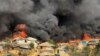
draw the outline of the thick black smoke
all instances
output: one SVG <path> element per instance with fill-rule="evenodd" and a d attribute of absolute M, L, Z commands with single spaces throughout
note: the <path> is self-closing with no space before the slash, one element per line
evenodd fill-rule
<path fill-rule="evenodd" d="M 0 34 L 3 35 L 3 34 L 12 30 L 12 32 L 16 24 L 21 23 L 23 23 L 27 24 L 28 28 L 27 26 L 27 32 L 28 32 L 30 36 L 36 36 L 36 37 L 41 39 L 44 40 L 49 40 L 47 39 L 51 38 L 55 40 L 60 40 L 62 39 L 64 41 L 73 37 L 73 38 L 80 37 L 81 33 L 86 31 L 93 32 L 97 32 L 95 31 L 99 32 L 100 25 L 99 20 L 100 22 L 99 18 L 100 14 L 99 9 L 100 11 L 100 5 L 99 5 L 100 3 L 98 1 L 100 0 L 0 0 Z"/>
<path fill-rule="evenodd" d="M 66 32 L 63 32 L 62 36 L 63 34 L 63 36 L 66 35 L 64 36 L 68 38 L 65 39 L 64 37 L 58 38 L 60 39 L 58 40 L 63 39 L 66 41 L 66 39 L 70 38 L 76 38 L 81 37 L 81 34 L 85 32 L 88 32 L 93 35 L 93 34 L 98 33 L 100 32 L 100 29 L 98 28 L 100 25 L 99 20 L 100 22 L 99 18 L 100 20 L 99 14 L 100 16 L 99 12 L 100 14 L 99 9 L 100 11 L 100 6 L 99 2 L 100 2 L 99 0 L 58 0 L 58 5 L 59 5 L 57 10 L 58 10 L 56 14 L 55 14 L 59 20 L 59 25 L 62 29 L 63 25 L 66 29 Z"/>

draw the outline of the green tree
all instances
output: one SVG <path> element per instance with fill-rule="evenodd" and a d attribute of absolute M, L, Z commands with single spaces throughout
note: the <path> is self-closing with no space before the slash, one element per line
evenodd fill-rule
<path fill-rule="evenodd" d="M 34 43 L 30 43 L 30 47 L 31 49 L 34 48 Z"/>

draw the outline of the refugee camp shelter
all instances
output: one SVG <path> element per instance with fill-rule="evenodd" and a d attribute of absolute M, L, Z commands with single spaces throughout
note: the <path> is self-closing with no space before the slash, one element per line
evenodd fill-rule
<path fill-rule="evenodd" d="M 54 48 L 52 47 L 56 46 L 48 42 L 43 42 L 45 43 L 41 43 L 39 46 L 39 56 L 54 56 Z"/>

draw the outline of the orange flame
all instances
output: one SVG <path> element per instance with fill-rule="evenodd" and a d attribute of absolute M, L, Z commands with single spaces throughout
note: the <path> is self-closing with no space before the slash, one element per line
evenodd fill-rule
<path fill-rule="evenodd" d="M 83 40 L 90 41 L 91 37 L 90 34 L 86 33 L 84 33 L 83 38 Z"/>
<path fill-rule="evenodd" d="M 13 37 L 12 35 L 14 41 L 16 39 L 19 38 L 23 39 L 27 37 L 27 36 L 26 32 L 22 31 L 21 32 L 17 32 L 13 33 Z"/>
<path fill-rule="evenodd" d="M 28 37 L 27 36 L 26 32 L 25 31 L 21 31 L 20 33 L 19 31 L 20 36 L 24 38 Z"/>
<path fill-rule="evenodd" d="M 25 32 L 26 26 L 25 24 L 18 24 L 16 27 L 16 28 L 18 31 L 13 33 L 13 37 L 12 35 L 14 41 L 16 39 L 19 38 L 23 39 L 27 37 L 27 33 Z"/>

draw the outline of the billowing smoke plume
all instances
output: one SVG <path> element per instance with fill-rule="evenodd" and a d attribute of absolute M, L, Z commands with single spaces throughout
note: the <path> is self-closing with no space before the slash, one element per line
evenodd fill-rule
<path fill-rule="evenodd" d="M 92 34 L 96 34 L 94 33 L 99 32 L 100 29 L 98 28 L 100 25 L 99 23 L 100 19 L 99 21 L 100 17 L 99 19 L 100 14 L 99 9 L 100 11 L 100 2 L 99 4 L 100 1 L 98 0 L 58 0 L 58 6 L 59 4 L 58 8 L 58 12 L 56 13 L 56 17 L 57 16 L 59 20 L 59 24 L 62 28 L 63 25 L 66 29 L 66 32 L 63 34 L 61 35 L 65 35 L 67 38 L 68 40 L 68 37 L 72 38 L 70 37 L 78 38 L 76 37 L 81 37 L 81 35 L 82 33 L 87 31 Z M 63 39 L 65 39 L 64 37 Z"/>
<path fill-rule="evenodd" d="M 10 30 L 9 29 L 10 24 L 19 23 L 23 22 L 24 23 L 28 25 L 28 30 L 27 30 L 30 35 L 38 36 L 39 37 L 43 40 L 45 40 L 49 39 L 50 35 L 46 32 L 49 31 L 47 32 L 51 31 L 51 29 L 58 25 L 58 21 L 57 19 L 53 14 L 55 10 L 56 6 L 53 6 L 53 3 L 49 3 L 48 0 L 37 0 L 39 1 L 33 0 L 34 1 L 28 0 L 0 0 L 0 9 L 1 17 L 4 17 L 0 19 L 1 23 L 0 27 L 1 25 L 0 29 L 1 28 L 0 30 L 2 31 L 0 33 L 4 33 Z M 15 16 L 13 17 L 8 14 L 12 14 Z M 7 18 L 7 16 L 11 17 L 13 18 Z M 4 14 L 3 16 L 1 15 Z M 8 15 L 5 15 L 6 14 Z"/>
<path fill-rule="evenodd" d="M 99 3 L 98 1 L 100 0 L 0 0 L 0 33 L 1 35 L 9 31 L 12 31 L 9 29 L 13 29 L 14 28 L 16 24 L 20 23 L 24 23 L 27 24 L 28 28 L 27 26 L 27 32 L 28 32 L 30 36 L 37 36 L 35 37 L 39 38 L 43 40 L 46 40 L 50 38 L 54 39 L 55 40 L 61 40 L 61 39 L 65 41 L 71 37 L 81 37 L 79 36 L 83 31 L 87 31 L 88 30 L 94 32 L 100 30 L 98 29 L 99 25 L 99 19 L 100 13 L 99 15 L 100 11 L 99 13 L 100 7 Z"/>

